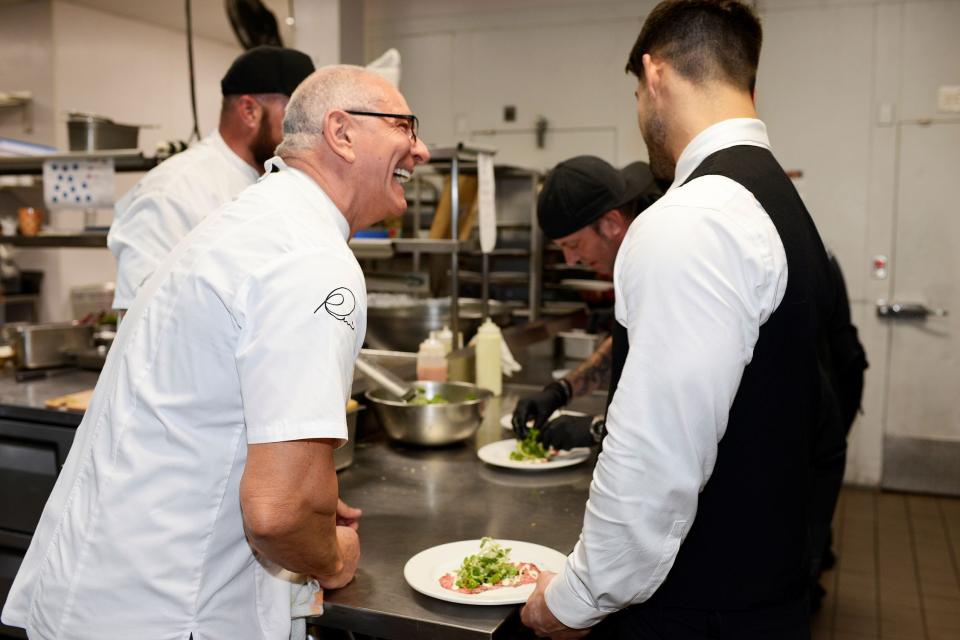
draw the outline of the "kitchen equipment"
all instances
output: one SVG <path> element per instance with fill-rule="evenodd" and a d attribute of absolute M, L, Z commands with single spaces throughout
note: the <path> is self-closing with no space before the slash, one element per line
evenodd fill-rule
<path fill-rule="evenodd" d="M 86 151 L 128 149 L 137 149 L 140 125 L 129 125 L 117 123 L 106 117 L 79 112 L 69 112 L 67 121 L 68 129 L 69 147 L 71 151 Z"/>
<path fill-rule="evenodd" d="M 428 337 L 431 330 L 439 330 L 445 326 L 452 326 L 450 319 L 450 298 L 415 299 L 403 300 L 391 295 L 385 304 L 378 304 L 377 296 L 370 294 L 368 300 L 366 341 L 371 348 L 416 352 L 420 343 Z M 465 342 L 471 338 L 483 320 L 482 303 L 479 299 L 459 298 L 459 327 Z M 510 307 L 500 301 L 489 300 L 489 316 L 500 326 L 508 326 L 512 319 Z"/>
<path fill-rule="evenodd" d="M 448 403 L 418 405 L 408 404 L 391 398 L 387 392 L 381 389 L 368 390 L 365 395 L 380 423 L 391 438 L 411 444 L 427 446 L 441 446 L 461 441 L 473 435 L 480 425 L 487 402 L 493 393 L 468 383 L 453 382 L 417 381 L 413 384 L 422 390 L 428 399 L 441 395 Z"/>
<path fill-rule="evenodd" d="M 372 379 L 388 392 L 394 399 L 398 399 L 405 403 L 415 397 L 416 393 L 415 388 L 399 378 L 388 370 L 377 365 L 361 356 L 356 358 L 356 366 L 366 375 Z"/>
<path fill-rule="evenodd" d="M 563 356 L 570 359 L 586 359 L 594 353 L 600 342 L 602 335 L 587 333 L 581 330 L 572 330 L 574 331 L 561 332 L 557 333 L 557 339 L 559 340 Z"/>
<path fill-rule="evenodd" d="M 82 320 L 89 317 L 96 321 L 104 314 L 111 315 L 115 286 L 113 282 L 79 286 L 70 288 L 70 302 L 74 318 L 78 320 Z"/>
<path fill-rule="evenodd" d="M 347 404 L 346 409 L 346 414 L 348 433 L 348 441 L 342 446 L 333 452 L 333 457 L 336 471 L 339 471 L 349 466 L 353 462 L 355 446 L 357 417 L 359 412 L 365 408 L 354 400 L 350 399 Z"/>
<path fill-rule="evenodd" d="M 66 355 L 66 351 L 85 349 L 92 346 L 93 334 L 93 326 L 72 323 L 53 323 L 49 324 L 37 324 L 19 325 L 12 328 L 15 348 L 17 369 L 35 369 L 61 366 L 69 363 Z"/>

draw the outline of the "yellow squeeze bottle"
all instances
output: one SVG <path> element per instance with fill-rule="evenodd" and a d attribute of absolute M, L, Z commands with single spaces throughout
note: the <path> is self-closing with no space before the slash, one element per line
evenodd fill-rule
<path fill-rule="evenodd" d="M 501 347 L 502 335 L 499 327 L 488 318 L 478 329 L 475 348 L 476 358 L 476 384 L 493 392 L 497 396 L 502 394 Z"/>

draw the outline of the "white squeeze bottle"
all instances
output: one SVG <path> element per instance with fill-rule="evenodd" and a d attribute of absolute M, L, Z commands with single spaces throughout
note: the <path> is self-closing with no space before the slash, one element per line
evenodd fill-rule
<path fill-rule="evenodd" d="M 445 353 L 450 353 L 453 348 L 453 336 L 452 331 L 445 324 L 442 329 L 435 332 L 431 332 L 436 339 L 440 341 L 443 345 Z"/>
<path fill-rule="evenodd" d="M 478 386 L 490 390 L 497 396 L 502 394 L 501 349 L 502 336 L 499 327 L 488 318 L 478 329 L 475 348 L 476 358 L 476 382 Z"/>
<path fill-rule="evenodd" d="M 433 338 L 429 338 L 421 343 L 418 350 L 416 368 L 418 380 L 427 380 L 443 382 L 447 381 L 448 365 L 443 344 L 439 341 Z"/>

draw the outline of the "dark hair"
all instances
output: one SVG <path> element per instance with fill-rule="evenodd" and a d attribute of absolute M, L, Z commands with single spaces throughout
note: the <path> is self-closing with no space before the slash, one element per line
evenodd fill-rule
<path fill-rule="evenodd" d="M 722 80 L 738 88 L 753 92 L 762 41 L 762 29 L 758 17 L 750 6 L 735 0 L 666 0 L 655 7 L 647 18 L 629 56 L 625 70 L 643 80 L 642 56 L 647 53 L 663 58 L 684 77 L 696 84 L 711 80 Z"/>

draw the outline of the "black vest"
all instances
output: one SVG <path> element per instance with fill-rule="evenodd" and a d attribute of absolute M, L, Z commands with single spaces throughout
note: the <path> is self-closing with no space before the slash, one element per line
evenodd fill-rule
<path fill-rule="evenodd" d="M 736 394 L 711 477 L 699 497 L 696 518 L 664 583 L 649 601 L 651 605 L 726 611 L 773 607 L 803 598 L 806 587 L 805 540 L 812 436 L 819 422 L 821 373 L 817 364 L 825 347 L 821 331 L 833 299 L 828 257 L 812 220 L 793 185 L 769 150 L 760 147 L 739 145 L 710 155 L 687 180 L 707 175 L 722 175 L 739 183 L 752 193 L 772 220 L 786 252 L 789 281 L 782 302 L 760 330 L 759 337 Z M 625 329 L 615 325 L 611 397 L 619 379 L 628 348 Z"/>

